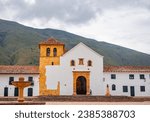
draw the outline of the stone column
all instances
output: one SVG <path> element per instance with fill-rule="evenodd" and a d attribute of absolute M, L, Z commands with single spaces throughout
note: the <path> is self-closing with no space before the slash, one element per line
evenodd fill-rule
<path fill-rule="evenodd" d="M 89 76 L 88 74 L 86 81 L 87 79 L 87 84 L 86 88 L 87 90 L 86 95 L 90 95 L 90 81 L 88 76 Z"/>
<path fill-rule="evenodd" d="M 24 88 L 22 87 L 20 87 L 19 92 L 18 102 L 23 102 L 24 100 L 24 96 L 23 98 L 24 91 L 23 93 Z"/>

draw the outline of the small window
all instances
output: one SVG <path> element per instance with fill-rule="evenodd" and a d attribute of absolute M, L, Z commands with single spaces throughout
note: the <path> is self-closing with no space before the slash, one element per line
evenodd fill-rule
<path fill-rule="evenodd" d="M 123 92 L 128 92 L 128 86 L 123 86 Z"/>
<path fill-rule="evenodd" d="M 34 85 L 33 78 L 33 77 L 28 77 L 28 81 L 32 82 L 31 83 L 31 87 L 32 86 Z"/>
<path fill-rule="evenodd" d="M 145 92 L 145 86 L 140 86 L 140 90 L 141 92 Z"/>
<path fill-rule="evenodd" d="M 28 81 L 32 81 L 31 82 L 33 81 L 33 77 L 28 77 Z"/>
<path fill-rule="evenodd" d="M 18 91 L 19 91 L 17 86 L 16 88 L 15 86 L 14 92 L 14 96 L 18 96 Z"/>
<path fill-rule="evenodd" d="M 71 59 L 70 66 L 75 66 L 75 62 L 76 61 L 72 60 Z"/>
<path fill-rule="evenodd" d="M 8 87 L 4 87 L 4 96 L 8 96 Z"/>
<path fill-rule="evenodd" d="M 144 74 L 140 74 L 140 79 L 145 79 L 145 78 Z"/>
<path fill-rule="evenodd" d="M 88 62 L 88 66 L 92 66 L 92 61 L 90 59 Z"/>
<path fill-rule="evenodd" d="M 54 57 L 58 56 L 57 55 L 57 49 L 55 48 L 54 47 L 53 52 Z"/>
<path fill-rule="evenodd" d="M 50 63 L 53 65 L 54 65 L 54 62 Z"/>
<path fill-rule="evenodd" d="M 103 82 L 105 82 L 105 78 L 103 78 Z"/>
<path fill-rule="evenodd" d="M 79 65 L 84 65 L 83 58 L 79 58 Z"/>
<path fill-rule="evenodd" d="M 129 74 L 129 79 L 134 79 L 134 74 Z"/>
<path fill-rule="evenodd" d="M 14 77 L 9 77 L 9 85 L 12 85 L 12 81 L 14 81 Z"/>
<path fill-rule="evenodd" d="M 50 56 L 50 48 L 47 48 L 46 51 L 46 56 Z"/>
<path fill-rule="evenodd" d="M 33 88 L 28 88 L 28 96 L 33 96 Z"/>
<path fill-rule="evenodd" d="M 116 85 L 114 84 L 113 83 L 112 88 L 113 91 L 116 90 Z"/>
<path fill-rule="evenodd" d="M 111 79 L 116 79 L 116 74 L 111 74 Z"/>

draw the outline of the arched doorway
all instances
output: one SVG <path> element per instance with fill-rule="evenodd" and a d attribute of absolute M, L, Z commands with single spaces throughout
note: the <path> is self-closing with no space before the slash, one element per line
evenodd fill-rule
<path fill-rule="evenodd" d="M 83 76 L 79 76 L 76 81 L 76 94 L 79 95 L 86 95 L 86 90 L 87 92 L 86 85 L 86 78 Z"/>

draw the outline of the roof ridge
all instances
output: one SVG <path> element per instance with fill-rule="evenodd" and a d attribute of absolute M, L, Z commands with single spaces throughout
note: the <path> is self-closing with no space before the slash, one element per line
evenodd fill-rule
<path fill-rule="evenodd" d="M 59 41 L 59 40 L 56 39 L 52 37 L 49 37 L 49 38 L 40 42 L 39 44 L 53 44 L 64 45 L 64 43 Z"/>
<path fill-rule="evenodd" d="M 105 64 L 104 68 L 104 72 L 150 72 L 150 66 L 106 66 Z"/>
<path fill-rule="evenodd" d="M 0 74 L 38 74 L 39 72 L 39 66 L 33 66 L 27 65 L 29 66 L 19 65 L 0 65 Z"/>

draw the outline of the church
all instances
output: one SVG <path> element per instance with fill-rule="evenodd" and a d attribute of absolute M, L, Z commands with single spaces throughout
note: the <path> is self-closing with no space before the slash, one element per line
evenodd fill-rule
<path fill-rule="evenodd" d="M 32 85 L 24 89 L 24 96 L 30 96 L 51 95 L 55 96 L 64 95 L 80 95 L 103 96 L 107 95 L 108 91 L 111 96 L 150 96 L 150 66 L 104 66 L 103 61 L 104 57 L 87 46 L 81 42 L 71 49 L 66 52 L 65 44 L 53 38 L 48 39 L 40 42 L 39 45 L 40 52 L 39 61 L 39 66 L 8 66 L 0 65 L 0 97 L 14 96 L 18 96 L 18 88 L 12 85 L 11 81 L 18 81 L 18 77 L 24 77 L 26 81 L 30 81 Z"/>

